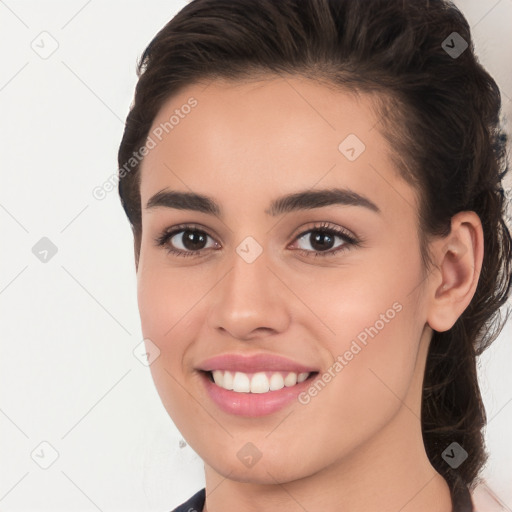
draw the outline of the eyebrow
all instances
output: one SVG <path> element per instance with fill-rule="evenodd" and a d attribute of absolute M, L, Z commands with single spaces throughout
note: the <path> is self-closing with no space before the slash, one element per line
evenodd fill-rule
<path fill-rule="evenodd" d="M 273 200 L 265 213 L 274 217 L 288 212 L 318 208 L 334 205 L 343 205 L 363 207 L 380 214 L 380 210 L 376 204 L 366 197 L 347 189 L 333 188 L 318 190 L 308 190 L 292 193 Z M 211 197 L 191 192 L 183 192 L 164 189 L 153 195 L 148 201 L 146 206 L 146 210 L 158 207 L 164 207 L 185 210 L 189 210 L 222 217 L 222 210 L 219 204 Z"/>

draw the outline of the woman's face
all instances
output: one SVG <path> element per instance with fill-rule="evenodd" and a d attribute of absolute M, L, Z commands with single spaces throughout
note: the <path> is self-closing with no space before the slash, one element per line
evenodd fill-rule
<path fill-rule="evenodd" d="M 337 464 L 371 444 L 383 448 L 373 456 L 387 456 L 385 446 L 397 436 L 419 435 L 421 385 L 430 330 L 426 323 L 425 283 L 419 248 L 416 192 L 399 176 L 390 159 L 393 150 L 379 133 L 379 120 L 371 107 L 371 98 L 333 90 L 314 82 L 296 77 L 246 82 L 216 82 L 188 87 L 165 104 L 154 121 L 141 170 L 142 237 L 138 267 L 138 297 L 143 333 L 150 353 L 161 352 L 149 367 L 165 408 L 189 444 L 214 471 L 235 480 L 268 483 L 296 480 Z M 161 191 L 205 195 L 219 208 L 209 212 L 200 200 L 182 201 Z M 225 386 L 235 385 L 236 390 L 226 390 L 211 381 L 205 370 L 214 370 Z M 296 385 L 293 374 L 316 372 Z M 316 192 L 339 190 L 322 201 Z M 296 194 L 311 194 L 284 202 L 281 198 Z"/>

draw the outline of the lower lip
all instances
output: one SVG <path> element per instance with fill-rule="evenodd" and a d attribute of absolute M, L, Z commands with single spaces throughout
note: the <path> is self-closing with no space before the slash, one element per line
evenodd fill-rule
<path fill-rule="evenodd" d="M 222 388 L 211 381 L 207 373 L 200 371 L 201 378 L 210 397 L 224 412 L 241 416 L 252 417 L 257 417 L 271 414 L 282 409 L 295 400 L 297 400 L 298 395 L 309 387 L 316 374 L 302 382 L 290 387 L 285 387 L 279 390 L 262 393 L 244 393 L 236 392 Z"/>

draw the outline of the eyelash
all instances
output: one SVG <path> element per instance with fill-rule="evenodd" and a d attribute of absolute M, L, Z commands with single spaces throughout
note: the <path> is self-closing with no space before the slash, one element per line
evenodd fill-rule
<path fill-rule="evenodd" d="M 325 251 L 312 251 L 301 249 L 293 249 L 304 255 L 311 257 L 324 257 L 333 256 L 342 251 L 348 250 L 350 246 L 355 247 L 360 245 L 360 241 L 346 231 L 338 227 L 334 227 L 327 222 L 323 222 L 313 226 L 302 232 L 294 238 L 294 242 L 299 240 L 309 233 L 316 232 L 326 235 L 334 236 L 342 238 L 345 243 L 338 248 Z M 189 231 L 201 233 L 213 239 L 206 231 L 192 224 L 182 224 L 166 230 L 154 240 L 157 246 L 166 247 L 167 252 L 176 256 L 191 257 L 198 257 L 208 249 L 203 249 L 196 251 L 185 251 L 174 249 L 168 245 L 168 241 L 175 235 L 185 231 Z"/>

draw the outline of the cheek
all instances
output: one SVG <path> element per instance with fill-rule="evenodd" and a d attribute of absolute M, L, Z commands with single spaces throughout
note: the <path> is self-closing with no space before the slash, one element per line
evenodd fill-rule
<path fill-rule="evenodd" d="M 166 266 L 160 254 L 150 255 L 142 253 L 137 276 L 137 297 L 143 333 L 145 337 L 154 337 L 167 345 L 176 345 L 176 332 L 182 330 L 189 320 L 188 316 L 189 312 L 193 314 L 193 306 L 200 299 L 202 287 L 198 280 L 197 271 L 173 268 Z"/>
<path fill-rule="evenodd" d="M 142 331 L 144 339 L 149 340 L 157 346 L 160 354 L 150 366 L 153 378 L 160 394 L 164 392 L 173 395 L 174 382 L 171 376 L 178 376 L 185 346 L 181 346 L 183 338 L 176 335 L 182 327 L 181 322 L 185 314 L 183 296 L 177 289 L 181 289 L 181 285 L 171 280 L 170 275 L 146 257 L 141 259 L 137 276 L 137 297 Z"/>
<path fill-rule="evenodd" d="M 411 311 L 410 305 L 397 301 L 390 304 L 385 302 L 380 305 L 367 304 L 372 314 L 354 311 L 344 336 L 336 344 L 331 347 L 331 351 L 339 363 L 335 368 L 342 375 L 343 383 L 338 380 L 340 385 L 353 396 L 355 403 L 368 404 L 384 404 L 387 396 L 394 403 L 397 397 L 404 399 L 415 371 L 416 359 L 419 346 L 418 334 L 414 328 L 414 311 Z"/>
<path fill-rule="evenodd" d="M 361 435 L 363 430 L 374 428 L 397 410 L 407 395 L 415 374 L 420 339 L 424 322 L 423 315 L 415 293 L 410 293 L 419 281 L 421 273 L 420 263 L 412 253 L 408 260 L 390 254 L 388 259 L 381 256 L 379 262 L 374 265 L 367 264 L 364 274 L 346 271 L 336 283 L 317 280 L 314 294 L 308 294 L 312 303 L 323 304 L 322 318 L 334 333 L 323 337 L 324 346 L 328 351 L 332 360 L 326 386 L 319 394 L 318 402 L 337 404 L 335 408 L 329 409 L 332 422 L 349 426 L 355 435 Z"/>
<path fill-rule="evenodd" d="M 187 424 L 187 418 L 193 418 L 202 413 L 195 401 L 191 400 L 183 381 L 185 356 L 189 347 L 190 340 L 195 338 L 193 321 L 197 306 L 193 307 L 202 295 L 194 283 L 188 284 L 182 273 L 180 280 L 176 279 L 177 271 L 165 269 L 147 259 L 139 264 L 137 294 L 143 337 L 155 344 L 160 352 L 158 356 L 149 367 L 158 393 L 167 412 L 179 429 L 189 432 L 190 428 Z"/>
<path fill-rule="evenodd" d="M 347 453 L 381 431 L 400 409 L 406 400 L 415 375 L 418 344 L 418 333 L 414 332 L 414 313 L 409 304 L 388 302 L 374 298 L 365 302 L 365 308 L 344 304 L 346 316 L 341 318 L 336 326 L 338 335 L 329 342 L 328 348 L 333 357 L 333 364 L 320 376 L 322 383 L 316 386 L 312 385 L 307 392 L 312 394 L 304 399 L 309 400 L 302 412 L 305 425 L 313 416 L 315 428 L 309 432 L 300 426 L 310 442 L 321 438 L 325 446 L 329 446 L 329 450 L 339 456 Z M 381 313 L 385 315 L 387 323 L 379 317 Z M 317 448 L 320 454 L 325 448 L 320 445 Z"/>
<path fill-rule="evenodd" d="M 187 268 L 173 268 L 166 264 L 158 254 L 142 254 L 137 279 L 137 296 L 143 337 L 152 341 L 160 351 L 160 356 L 149 366 L 160 394 L 167 393 L 169 401 L 181 394 L 182 390 L 179 384 L 190 371 L 190 351 L 194 341 L 201 337 L 200 332 L 206 321 L 204 308 L 208 301 L 207 293 L 215 284 L 215 273 L 199 266 Z"/>

